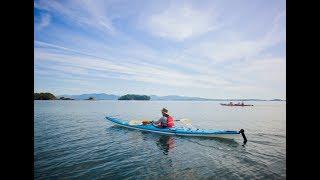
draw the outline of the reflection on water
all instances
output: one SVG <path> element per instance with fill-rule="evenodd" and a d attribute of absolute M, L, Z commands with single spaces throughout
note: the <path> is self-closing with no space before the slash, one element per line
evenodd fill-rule
<path fill-rule="evenodd" d="M 159 148 L 159 149 L 163 151 L 163 154 L 168 155 L 169 151 L 173 150 L 176 146 L 176 138 L 194 143 L 204 147 L 215 148 L 218 146 L 225 146 L 232 147 L 234 148 L 240 146 L 239 142 L 235 141 L 234 139 L 230 139 L 211 137 L 196 137 L 176 136 L 169 135 L 157 134 L 150 132 L 145 131 L 141 131 L 120 126 L 116 125 L 114 125 L 107 128 L 107 131 L 111 132 L 112 131 L 116 133 L 119 133 L 119 136 L 123 136 L 123 134 L 125 134 L 129 132 L 131 133 L 132 131 L 132 134 L 126 136 L 138 138 L 144 139 L 142 140 L 147 141 L 151 139 L 152 139 L 153 142 L 156 142 L 156 144 Z M 213 141 L 214 143 L 211 142 Z M 212 143 L 207 143 L 210 142 Z"/>
<path fill-rule="evenodd" d="M 192 138 L 184 136 L 180 136 L 180 138 L 185 140 L 199 145 L 205 147 L 217 147 L 215 146 L 220 145 L 232 147 L 238 147 L 239 145 L 239 143 L 233 139 L 220 138 L 214 137 L 192 137 Z M 210 141 L 215 143 L 213 144 L 209 144 L 206 142 L 211 142 Z"/>
<path fill-rule="evenodd" d="M 159 139 L 156 144 L 157 144 L 158 147 L 162 150 L 165 155 L 168 155 L 168 152 L 175 147 L 175 140 L 173 136 L 163 135 L 161 135 Z"/>
<path fill-rule="evenodd" d="M 159 149 L 163 151 L 163 154 L 168 155 L 169 151 L 173 149 L 175 146 L 175 140 L 173 136 L 168 135 L 156 134 L 144 131 L 141 131 L 124 127 L 116 125 L 110 126 L 112 127 L 107 128 L 107 131 L 114 131 L 118 133 L 120 134 L 118 135 L 123 135 L 123 133 L 130 132 L 138 133 L 138 134 L 142 135 L 141 139 L 146 140 L 150 138 L 155 139 L 156 144 L 159 148 Z M 132 136 L 134 135 L 130 135 L 128 136 Z M 121 130 L 121 132 L 118 131 Z"/>

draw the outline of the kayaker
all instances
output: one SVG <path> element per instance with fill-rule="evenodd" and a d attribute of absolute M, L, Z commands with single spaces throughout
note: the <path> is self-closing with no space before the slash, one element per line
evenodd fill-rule
<path fill-rule="evenodd" d="M 165 108 L 164 108 L 161 110 L 162 116 L 159 120 L 154 122 L 154 126 L 155 125 L 162 128 L 170 128 L 174 126 L 174 121 L 173 117 L 168 114 L 168 110 Z"/>

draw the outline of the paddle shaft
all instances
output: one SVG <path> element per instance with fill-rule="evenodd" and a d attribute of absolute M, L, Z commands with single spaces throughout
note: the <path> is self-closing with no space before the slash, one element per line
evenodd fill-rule
<path fill-rule="evenodd" d="M 176 119 L 173 121 L 180 121 L 185 119 Z M 189 119 L 188 118 L 188 120 L 189 120 Z"/>
<path fill-rule="evenodd" d="M 177 120 L 173 120 L 176 121 L 181 121 L 181 119 L 175 119 Z M 149 121 L 149 123 L 153 123 L 155 121 Z"/>
<path fill-rule="evenodd" d="M 145 120 L 147 119 L 143 120 L 135 120 L 131 121 L 130 120 L 131 124 L 136 124 L 136 125 L 141 123 L 144 124 L 148 124 L 153 123 L 156 121 Z M 191 123 L 191 120 L 182 118 L 183 119 L 177 119 L 173 121 L 178 122 L 189 124 Z"/>

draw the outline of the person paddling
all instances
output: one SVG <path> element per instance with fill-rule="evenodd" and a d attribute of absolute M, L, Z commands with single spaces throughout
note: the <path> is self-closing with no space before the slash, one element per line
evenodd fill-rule
<path fill-rule="evenodd" d="M 168 114 L 168 110 L 165 108 L 164 108 L 161 110 L 162 116 L 159 120 L 154 122 L 153 124 L 158 127 L 163 128 L 170 128 L 174 126 L 174 121 L 173 117 Z"/>

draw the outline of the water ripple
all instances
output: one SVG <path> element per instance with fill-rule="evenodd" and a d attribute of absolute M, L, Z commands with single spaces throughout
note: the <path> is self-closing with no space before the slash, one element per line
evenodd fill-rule
<path fill-rule="evenodd" d="M 281 105 L 263 105 L 248 109 L 233 109 L 222 107 L 217 103 L 213 102 L 131 102 L 105 101 L 89 102 L 83 101 L 67 102 L 57 101 L 47 102 L 35 102 L 35 130 L 34 143 L 35 179 L 179 179 L 286 179 L 286 151 L 285 121 L 283 113 L 285 108 Z M 142 116 L 147 119 L 157 118 L 153 113 L 161 108 L 165 105 L 178 115 L 191 118 L 199 127 L 229 129 L 245 127 L 248 143 L 242 147 L 242 140 L 227 140 L 215 138 L 196 138 L 162 135 L 128 129 L 116 126 L 102 118 L 106 114 L 121 114 L 129 120 Z M 190 109 L 198 109 L 198 111 L 190 111 Z"/>

